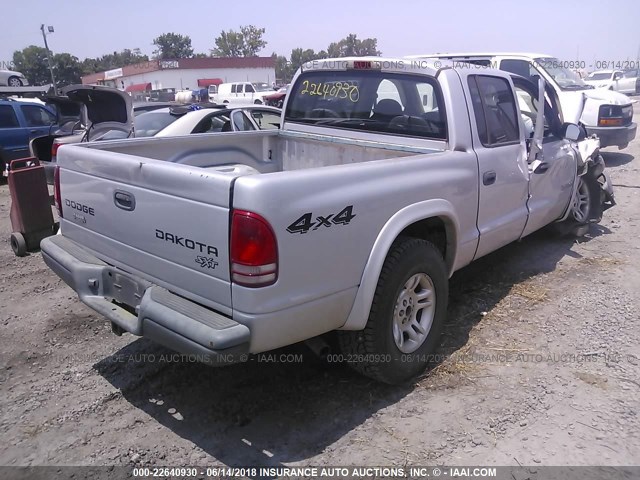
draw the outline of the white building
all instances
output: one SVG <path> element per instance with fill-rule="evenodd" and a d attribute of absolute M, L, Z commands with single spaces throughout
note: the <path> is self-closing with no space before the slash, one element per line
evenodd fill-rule
<path fill-rule="evenodd" d="M 214 84 L 243 81 L 275 83 L 275 60 L 271 57 L 239 57 L 237 58 L 195 58 L 171 60 L 154 60 L 81 77 L 83 84 L 94 84 L 110 86 L 132 92 L 141 92 L 154 90 L 169 89 L 182 90 L 187 89 L 196 90 Z"/>

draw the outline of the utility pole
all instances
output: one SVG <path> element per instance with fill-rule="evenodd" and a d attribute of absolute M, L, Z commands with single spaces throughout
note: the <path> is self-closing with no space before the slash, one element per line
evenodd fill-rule
<path fill-rule="evenodd" d="M 41 23 L 41 29 L 47 54 L 48 66 L 50 71 L 54 92 L 55 97 L 58 95 L 56 83 L 52 66 L 51 55 L 48 45 L 46 36 L 47 32 L 45 32 L 45 25 Z M 54 33 L 54 26 L 48 26 L 47 29 L 48 33 Z"/>

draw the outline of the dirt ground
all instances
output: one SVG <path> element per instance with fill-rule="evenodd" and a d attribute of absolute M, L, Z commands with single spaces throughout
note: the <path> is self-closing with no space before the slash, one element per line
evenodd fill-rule
<path fill-rule="evenodd" d="M 130 335 L 114 336 L 105 320 L 78 301 L 75 294 L 45 266 L 39 253 L 17 259 L 10 250 L 9 192 L 6 184 L 0 185 L 0 409 L 0 465 L 227 465 L 232 466 L 335 465 L 637 465 L 640 459 L 640 271 L 640 143 L 638 139 L 623 151 L 607 149 L 603 155 L 614 181 L 617 205 L 580 241 L 540 232 L 489 256 L 457 273 L 452 280 L 449 319 L 439 352 L 442 361 L 408 388 L 376 384 L 355 374 L 343 365 L 327 365 L 315 360 L 304 346 L 287 349 L 289 363 L 271 357 L 255 358 L 244 364 L 217 369 L 194 363 L 176 361 L 169 350 Z M 640 123 L 640 108 L 636 107 L 635 121 Z"/>

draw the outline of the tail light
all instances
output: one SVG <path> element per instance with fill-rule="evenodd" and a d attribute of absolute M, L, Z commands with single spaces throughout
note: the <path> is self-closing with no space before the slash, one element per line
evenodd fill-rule
<path fill-rule="evenodd" d="M 52 143 L 51 152 L 51 158 L 53 161 L 53 158 L 57 156 L 57 152 L 61 144 L 57 143 L 56 144 L 54 140 L 54 143 Z"/>
<path fill-rule="evenodd" d="M 262 287 L 276 283 L 278 270 L 278 262 L 277 241 L 272 228 L 264 218 L 255 213 L 241 210 L 234 210 L 232 215 L 230 248 L 231 258 L 231 273 L 232 281 L 240 285 L 251 287 Z"/>
<path fill-rule="evenodd" d="M 56 165 L 54 172 L 54 200 L 56 209 L 60 218 L 63 218 L 62 206 L 62 202 L 60 188 L 60 167 Z"/>

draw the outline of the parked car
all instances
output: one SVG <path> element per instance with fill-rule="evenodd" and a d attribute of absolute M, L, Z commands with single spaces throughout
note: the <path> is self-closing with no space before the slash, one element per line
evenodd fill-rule
<path fill-rule="evenodd" d="M 6 70 L 0 70 L 0 84 L 5 86 L 14 87 L 28 86 L 29 83 L 25 76 L 21 73 L 16 71 Z"/>
<path fill-rule="evenodd" d="M 9 163 L 15 159 L 29 157 L 29 143 L 31 139 L 43 135 L 47 135 L 58 126 L 55 110 L 39 102 L 30 102 L 10 100 L 0 100 L 0 176 L 6 176 Z"/>
<path fill-rule="evenodd" d="M 417 60 L 422 59 L 444 59 L 453 60 L 461 64 L 466 62 L 481 66 L 488 66 L 514 73 L 534 81 L 541 77 L 554 88 L 560 101 L 562 114 L 565 121 L 583 125 L 589 135 L 595 134 L 599 137 L 601 147 L 616 146 L 620 149 L 626 148 L 631 140 L 635 138 L 637 126 L 633 121 L 633 107 L 629 98 L 619 92 L 597 89 L 585 83 L 575 72 L 568 68 L 571 64 L 544 54 L 516 53 L 463 53 L 461 54 L 439 54 L 411 56 L 406 58 Z"/>
<path fill-rule="evenodd" d="M 213 97 L 213 102 L 218 103 L 243 104 L 265 104 L 265 96 L 274 92 L 273 88 L 266 83 L 258 82 L 231 82 L 218 85 L 218 92 Z"/>
<path fill-rule="evenodd" d="M 264 103 L 267 105 L 273 106 L 278 108 L 282 108 L 284 104 L 284 99 L 285 101 L 287 90 L 288 92 L 289 85 L 280 88 L 275 92 L 265 96 L 264 99 Z"/>
<path fill-rule="evenodd" d="M 138 116 L 135 120 L 134 137 L 163 137 L 205 133 L 275 129 L 279 128 L 281 109 L 265 106 L 250 106 L 239 108 L 231 108 L 221 105 L 195 106 L 176 106 L 160 109 Z M 111 131 L 93 140 L 110 140 L 127 138 L 121 131 Z"/>
<path fill-rule="evenodd" d="M 622 78 L 618 79 L 616 85 L 616 90 L 622 93 L 629 95 L 640 95 L 640 69 L 634 69 L 625 71 L 622 75 Z"/>
<path fill-rule="evenodd" d="M 318 345 L 320 335 L 338 330 L 339 358 L 362 373 L 382 382 L 402 383 L 423 371 L 446 323 L 449 276 L 472 261 L 555 222 L 583 227 L 601 219 L 603 209 L 614 202 L 602 159 L 581 157 L 575 146 L 583 132 L 577 125 L 565 122 L 537 84 L 495 69 L 452 68 L 451 61 L 425 61 L 414 67 L 402 60 L 373 57 L 320 61 L 295 75 L 279 129 L 221 135 L 199 135 L 70 145 L 60 150 L 54 190 L 62 232 L 41 242 L 43 260 L 92 308 L 108 318 L 114 332 L 144 336 L 201 361 L 217 365 L 246 360 L 247 356 L 303 341 Z M 523 97 L 534 122 L 533 134 L 526 133 L 516 96 Z"/>
<path fill-rule="evenodd" d="M 606 89 L 619 91 L 616 87 L 618 80 L 622 78 L 623 73 L 622 71 L 608 70 L 603 70 L 590 73 L 584 80 L 585 84 L 593 86 L 595 88 L 606 88 Z"/>

